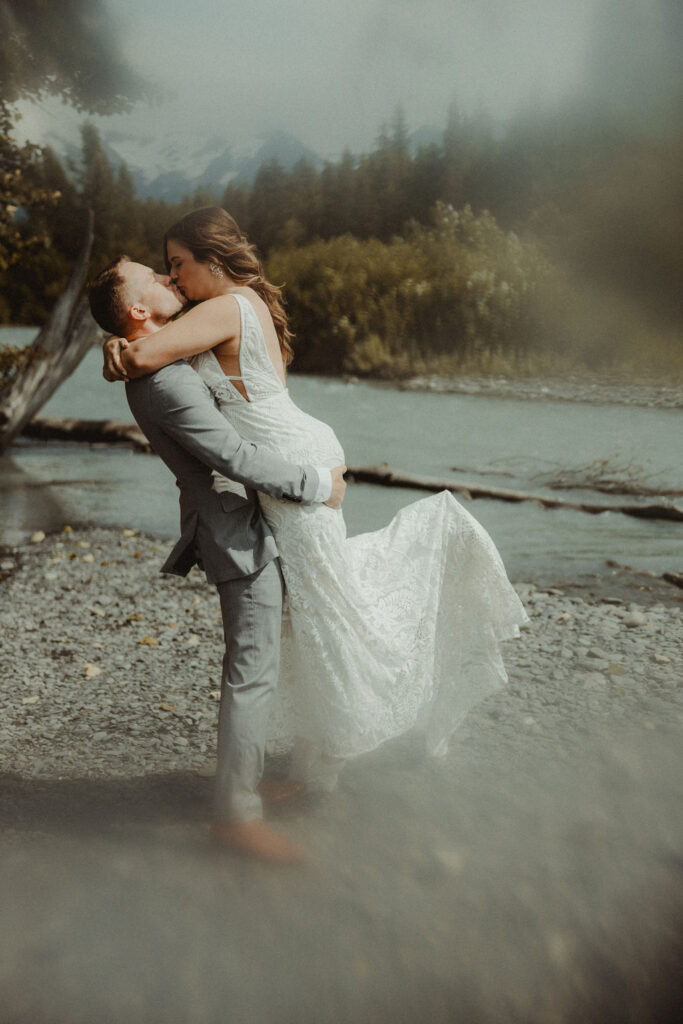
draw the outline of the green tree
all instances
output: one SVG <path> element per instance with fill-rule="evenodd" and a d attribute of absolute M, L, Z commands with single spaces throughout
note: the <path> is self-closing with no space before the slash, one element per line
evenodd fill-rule
<path fill-rule="evenodd" d="M 358 200 L 356 163 L 348 147 L 337 164 L 327 163 L 320 174 L 320 204 L 318 230 L 314 232 L 324 238 L 334 237 L 345 233 L 362 234 L 360 223 L 361 217 Z"/>
<path fill-rule="evenodd" d="M 13 247 L 14 258 L 11 266 L 0 271 L 0 287 L 6 297 L 0 316 L 1 322 L 18 323 L 38 323 L 44 320 L 55 300 L 67 283 L 71 266 L 82 244 L 82 203 L 74 183 L 69 179 L 62 165 L 52 150 L 45 147 L 25 170 L 23 176 L 25 186 L 35 198 L 29 216 L 18 219 L 14 225 L 18 240 Z"/>
<path fill-rule="evenodd" d="M 23 98 L 56 95 L 78 109 L 101 113 L 110 113 L 120 109 L 142 95 L 149 87 L 127 62 L 121 34 L 111 20 L 104 0 L 0 0 L 0 99 L 9 105 Z"/>
<path fill-rule="evenodd" d="M 289 176 L 278 160 L 274 158 L 261 166 L 253 183 L 249 208 L 250 237 L 264 254 L 275 244 L 285 223 L 294 216 L 290 187 Z"/>
<path fill-rule="evenodd" d="M 251 233 L 249 210 L 250 192 L 249 184 L 239 181 L 230 181 L 226 187 L 222 199 L 222 206 L 232 215 L 242 231 L 248 235 Z"/>
<path fill-rule="evenodd" d="M 104 0 L 0 0 L 0 269 L 10 267 L 25 246 L 36 244 L 39 237 L 23 230 L 19 219 L 29 210 L 45 204 L 50 198 L 49 190 L 41 191 L 36 182 L 41 154 L 40 147 L 30 144 L 18 145 L 11 135 L 18 116 L 14 105 L 20 100 L 52 95 L 59 96 L 78 109 L 106 113 L 119 109 L 142 95 L 146 89 L 144 81 L 127 63 L 117 31 L 111 21 Z"/>
<path fill-rule="evenodd" d="M 288 223 L 291 238 L 292 231 L 297 232 L 302 240 L 307 240 L 319 234 L 321 216 L 322 196 L 320 177 L 314 165 L 307 158 L 302 157 L 294 166 L 290 172 L 290 189 L 291 217 Z"/>

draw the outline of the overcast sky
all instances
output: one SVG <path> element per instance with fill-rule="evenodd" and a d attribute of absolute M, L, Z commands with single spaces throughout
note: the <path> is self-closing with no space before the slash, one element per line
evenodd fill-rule
<path fill-rule="evenodd" d="M 288 130 L 321 155 L 334 157 L 347 145 L 357 154 L 373 147 L 381 123 L 390 120 L 398 102 L 402 103 L 410 129 L 428 124 L 443 128 L 449 104 L 455 99 L 466 113 L 483 106 L 495 120 L 503 122 L 524 107 L 549 105 L 586 87 L 589 63 L 595 73 L 595 40 L 613 39 L 609 59 L 638 52 L 640 38 L 654 27 L 659 46 L 666 35 L 656 29 L 668 0 L 248 0 L 106 0 L 112 19 L 124 42 L 128 58 L 167 98 L 153 108 L 139 103 L 132 113 L 105 119 L 103 129 L 196 136 L 215 132 L 237 142 L 274 129 Z M 54 117 L 54 105 L 44 103 L 24 120 L 24 133 L 36 137 L 38 124 Z M 62 112 L 64 130 L 80 119 Z M 645 53 L 650 66 L 658 53 Z"/>

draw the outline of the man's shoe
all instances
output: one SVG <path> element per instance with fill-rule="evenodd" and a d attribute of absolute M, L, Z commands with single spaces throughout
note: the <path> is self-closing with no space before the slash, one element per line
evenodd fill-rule
<path fill-rule="evenodd" d="M 261 797 L 266 804 L 275 805 L 288 802 L 296 798 L 304 792 L 304 786 L 302 782 L 273 779 L 262 779 L 257 788 Z"/>
<path fill-rule="evenodd" d="M 303 848 L 272 829 L 260 819 L 255 819 L 245 822 L 215 822 L 211 828 L 213 837 L 219 845 L 240 855 L 273 864 L 286 865 L 303 864 L 307 859 L 307 855 Z"/>

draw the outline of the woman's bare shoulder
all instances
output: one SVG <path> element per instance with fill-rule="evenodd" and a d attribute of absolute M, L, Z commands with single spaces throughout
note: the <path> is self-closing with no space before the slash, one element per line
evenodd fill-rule
<path fill-rule="evenodd" d="M 267 305 L 257 291 L 251 287 L 246 285 L 237 285 L 226 294 L 231 295 L 240 295 L 248 299 L 252 304 L 258 308 L 262 307 L 267 309 Z"/>

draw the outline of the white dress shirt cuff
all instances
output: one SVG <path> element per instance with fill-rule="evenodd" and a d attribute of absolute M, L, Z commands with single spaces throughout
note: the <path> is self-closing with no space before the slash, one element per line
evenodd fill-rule
<path fill-rule="evenodd" d="M 330 498 L 332 491 L 332 479 L 330 470 L 325 467 L 315 467 L 319 477 L 318 486 L 314 500 L 315 502 L 324 503 Z"/>

